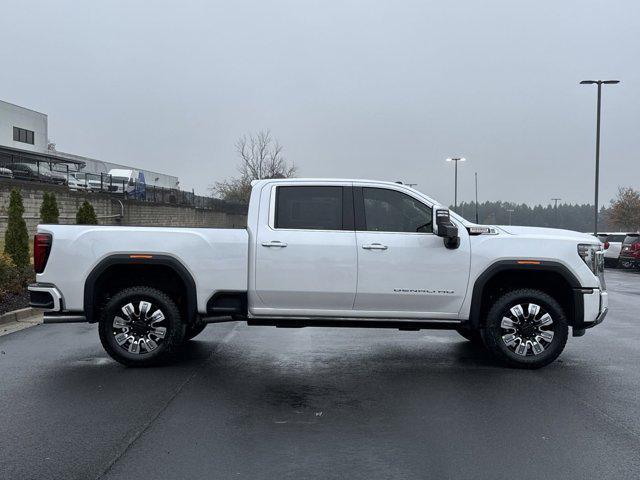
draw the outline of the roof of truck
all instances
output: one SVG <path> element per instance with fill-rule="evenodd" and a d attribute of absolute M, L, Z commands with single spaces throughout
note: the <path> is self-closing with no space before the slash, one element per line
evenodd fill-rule
<path fill-rule="evenodd" d="M 251 181 L 252 186 L 260 182 L 266 183 L 277 182 L 277 183 L 294 181 L 295 182 L 339 182 L 341 183 L 348 182 L 371 183 L 393 185 L 403 185 L 406 187 L 411 188 L 401 182 L 385 181 L 380 180 L 345 178 L 279 178 L 255 180 Z"/>

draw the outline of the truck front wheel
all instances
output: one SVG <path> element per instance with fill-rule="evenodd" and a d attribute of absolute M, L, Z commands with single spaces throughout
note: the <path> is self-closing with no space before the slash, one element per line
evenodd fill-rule
<path fill-rule="evenodd" d="M 562 308 L 554 298 L 544 292 L 534 289 L 518 289 L 507 292 L 496 300 L 489 310 L 486 326 L 481 332 L 486 346 L 491 353 L 510 366 L 531 369 L 540 368 L 554 361 L 564 349 L 568 335 L 568 324 Z"/>
<path fill-rule="evenodd" d="M 103 309 L 99 324 L 99 332 L 102 345 L 112 358 L 122 364 L 129 366 L 149 366 L 166 359 L 173 353 L 183 341 L 186 326 L 182 323 L 180 313 L 174 301 L 164 293 L 156 289 L 142 286 L 124 289 L 113 296 Z"/>

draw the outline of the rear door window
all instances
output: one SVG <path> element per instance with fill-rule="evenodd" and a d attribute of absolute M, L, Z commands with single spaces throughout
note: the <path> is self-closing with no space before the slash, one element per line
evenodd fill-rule
<path fill-rule="evenodd" d="M 276 191 L 275 228 L 286 229 L 334 230 L 343 230 L 343 187 L 339 186 L 279 186 Z"/>

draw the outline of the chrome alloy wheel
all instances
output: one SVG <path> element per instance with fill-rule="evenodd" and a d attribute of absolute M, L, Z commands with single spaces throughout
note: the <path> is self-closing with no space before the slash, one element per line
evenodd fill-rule
<path fill-rule="evenodd" d="M 501 323 L 502 340 L 511 351 L 520 356 L 537 355 L 541 354 L 552 343 L 554 336 L 554 323 L 552 317 L 539 305 L 532 303 L 522 303 L 511 307 L 502 318 Z"/>
<path fill-rule="evenodd" d="M 151 352 L 157 349 L 163 342 L 167 333 L 167 329 L 164 325 L 165 319 L 164 313 L 159 309 L 155 309 L 151 303 L 146 301 L 140 301 L 137 310 L 132 303 L 128 303 L 121 308 L 122 316 L 116 315 L 113 320 L 113 333 L 116 343 L 123 349 L 133 354 L 141 354 Z"/>

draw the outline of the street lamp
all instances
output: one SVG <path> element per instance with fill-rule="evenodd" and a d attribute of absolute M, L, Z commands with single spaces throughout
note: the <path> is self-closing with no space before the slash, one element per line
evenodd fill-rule
<path fill-rule="evenodd" d="M 456 158 L 447 158 L 446 161 L 449 162 L 454 162 L 455 167 L 454 194 L 454 210 L 457 210 L 457 178 L 458 162 L 463 162 L 467 160 L 464 158 L 458 157 Z"/>
<path fill-rule="evenodd" d="M 618 80 L 584 80 L 579 83 L 585 85 L 597 84 L 597 116 L 596 139 L 596 152 L 595 175 L 595 189 L 594 234 L 597 234 L 598 230 L 598 200 L 599 178 L 599 162 L 600 140 L 600 129 L 601 107 L 601 92 L 603 84 L 617 84 L 621 82 Z"/>
<path fill-rule="evenodd" d="M 477 224 L 479 223 L 478 204 L 478 183 L 477 172 L 475 172 L 475 223 Z"/>
<path fill-rule="evenodd" d="M 551 198 L 551 200 L 555 202 L 554 210 L 555 218 L 555 223 L 556 229 L 559 225 L 558 224 L 558 211 L 557 209 L 558 205 L 558 201 L 562 200 L 560 199 L 562 198 Z"/>

